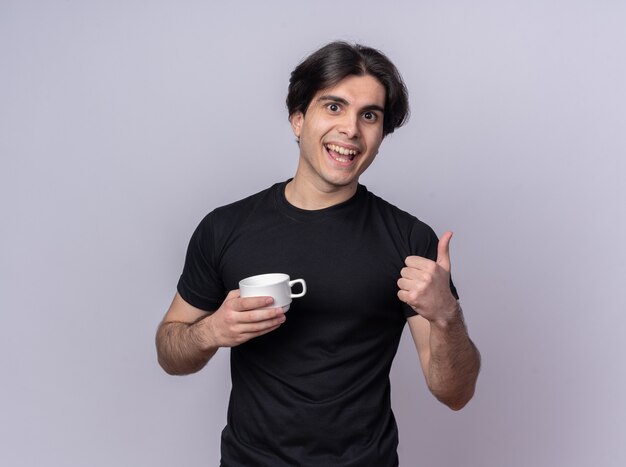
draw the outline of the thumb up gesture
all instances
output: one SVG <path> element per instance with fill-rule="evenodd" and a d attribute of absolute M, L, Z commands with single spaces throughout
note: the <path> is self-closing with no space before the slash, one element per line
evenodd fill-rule
<path fill-rule="evenodd" d="M 399 299 L 409 305 L 420 315 L 430 321 L 446 321 L 457 312 L 457 302 L 450 289 L 450 277 L 451 265 L 449 247 L 453 233 L 448 231 L 443 234 L 438 243 L 438 253 L 435 261 L 418 256 L 410 256 L 405 259 L 405 266 L 401 271 L 401 277 L 397 283 L 399 288 L 398 295 Z"/>

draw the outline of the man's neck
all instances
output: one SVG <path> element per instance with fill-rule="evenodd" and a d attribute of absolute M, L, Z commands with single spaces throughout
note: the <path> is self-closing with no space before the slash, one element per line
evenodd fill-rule
<path fill-rule="evenodd" d="M 297 175 L 285 186 L 285 196 L 288 202 L 294 206 L 306 210 L 318 210 L 330 207 L 344 202 L 351 198 L 356 192 L 358 184 L 356 182 L 350 185 L 337 187 L 328 185 L 322 186 L 317 185 Z"/>

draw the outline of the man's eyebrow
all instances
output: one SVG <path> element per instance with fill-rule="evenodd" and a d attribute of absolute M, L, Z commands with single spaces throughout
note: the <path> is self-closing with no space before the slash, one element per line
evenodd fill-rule
<path fill-rule="evenodd" d="M 321 101 L 330 101 L 339 103 L 345 105 L 349 105 L 349 102 L 345 99 L 341 97 L 332 95 L 322 95 L 316 100 Z M 384 113 L 384 108 L 376 104 L 366 105 L 362 110 L 365 111 L 370 111 L 375 110 Z"/>
<path fill-rule="evenodd" d="M 323 95 L 318 98 L 318 101 L 331 101 L 340 103 L 345 105 L 349 105 L 349 102 L 345 99 L 337 96 L 331 95 Z"/>
<path fill-rule="evenodd" d="M 374 104 L 366 106 L 361 110 L 366 111 L 378 111 L 382 113 L 384 113 L 384 108 L 378 105 Z"/>

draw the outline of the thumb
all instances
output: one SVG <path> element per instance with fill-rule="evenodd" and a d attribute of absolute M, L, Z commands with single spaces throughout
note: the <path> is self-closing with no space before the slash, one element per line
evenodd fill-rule
<path fill-rule="evenodd" d="M 225 299 L 226 300 L 240 297 L 240 293 L 239 289 L 235 289 L 229 291 Z"/>
<path fill-rule="evenodd" d="M 437 258 L 436 262 L 443 268 L 449 273 L 451 269 L 451 263 L 450 259 L 449 246 L 453 233 L 448 231 L 443 234 L 438 243 L 438 251 Z"/>

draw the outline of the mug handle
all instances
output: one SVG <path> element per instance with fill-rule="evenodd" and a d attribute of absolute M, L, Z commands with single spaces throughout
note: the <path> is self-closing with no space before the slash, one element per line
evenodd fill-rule
<path fill-rule="evenodd" d="M 302 285 L 302 292 L 298 294 L 294 294 L 294 293 L 290 291 L 290 297 L 293 298 L 298 298 L 304 296 L 307 290 L 306 288 L 306 284 L 304 280 L 305 279 L 298 279 L 290 281 L 289 280 L 289 285 L 290 289 L 292 288 L 294 284 L 299 283 Z"/>

